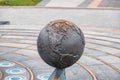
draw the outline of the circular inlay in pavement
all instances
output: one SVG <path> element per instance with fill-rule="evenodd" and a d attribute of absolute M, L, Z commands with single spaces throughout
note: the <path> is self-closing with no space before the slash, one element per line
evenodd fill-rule
<path fill-rule="evenodd" d="M 7 61 L 0 61 L 0 67 L 11 67 L 15 65 L 15 63 Z"/>
<path fill-rule="evenodd" d="M 27 80 L 26 77 L 17 75 L 11 75 L 13 76 L 9 76 L 4 79 L 6 80 Z"/>
<path fill-rule="evenodd" d="M 27 71 L 23 68 L 10 68 L 12 69 L 7 69 L 6 72 L 10 74 L 21 74 L 26 72 Z"/>
<path fill-rule="evenodd" d="M 48 80 L 50 76 L 50 74 L 48 73 L 44 74 L 41 74 L 36 77 L 40 80 Z"/>

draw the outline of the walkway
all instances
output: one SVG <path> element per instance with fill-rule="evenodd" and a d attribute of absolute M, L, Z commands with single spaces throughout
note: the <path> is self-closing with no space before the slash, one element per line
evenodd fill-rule
<path fill-rule="evenodd" d="M 37 5 L 38 6 L 53 7 L 73 7 L 88 8 L 120 8 L 120 0 L 43 0 L 42 2 Z"/>

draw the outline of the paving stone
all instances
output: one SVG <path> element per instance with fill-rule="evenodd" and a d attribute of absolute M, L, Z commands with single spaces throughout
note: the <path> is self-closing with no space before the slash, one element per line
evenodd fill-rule
<path fill-rule="evenodd" d="M 39 55 L 37 51 L 29 50 L 22 49 L 17 51 L 16 52 L 16 53 L 23 54 L 27 54 L 31 56 L 34 56 L 39 57 Z"/>
<path fill-rule="evenodd" d="M 81 3 L 85 1 L 86 0 L 75 0 L 77 1 L 69 0 L 65 0 L 67 1 L 62 0 L 58 1 L 59 0 L 54 1 L 56 0 L 52 0 L 47 4 L 44 6 L 49 6 L 60 7 L 58 6 L 65 7 L 72 7 L 70 6 L 75 7 L 76 7 Z"/>
<path fill-rule="evenodd" d="M 5 54 L 5 53 L 6 52 L 0 51 L 0 55 Z"/>
<path fill-rule="evenodd" d="M 120 68 L 120 63 L 114 63 L 113 65 L 117 67 L 119 70 Z"/>
<path fill-rule="evenodd" d="M 101 56 L 103 57 L 99 56 L 98 58 L 100 58 L 100 59 L 105 61 L 109 63 L 120 63 L 120 62 L 119 58 L 109 55 L 105 56 Z"/>
<path fill-rule="evenodd" d="M 87 38 L 86 41 L 88 41 L 89 44 L 89 42 L 94 43 L 104 45 L 106 45 L 110 47 L 120 48 L 120 44 L 114 43 L 109 42 L 100 40 L 90 39 Z"/>
<path fill-rule="evenodd" d="M 42 0 L 41 2 L 36 5 L 37 6 L 44 6 L 49 3 L 50 0 Z"/>
<path fill-rule="evenodd" d="M 35 35 L 39 33 L 39 31 L 35 30 L 36 31 L 32 31 L 28 29 L 29 30 L 19 30 L 19 28 L 14 30 L 14 28 L 10 28 L 9 26 L 4 27 L 6 28 L 1 28 L 0 26 L 0 33 L 2 34 L 6 34 L 10 33 L 11 34 L 16 34 L 14 33 L 18 34 L 22 34 L 21 35 L 25 34 L 30 35 Z M 10 26 L 13 27 L 13 26 L 14 25 Z"/>
<path fill-rule="evenodd" d="M 1 38 L 0 41 L 0 42 L 4 42 L 5 44 L 5 42 L 9 43 L 7 42 L 12 43 L 25 44 L 36 44 L 36 41 L 32 40 L 22 40 L 10 39 L 6 38 L 8 39 Z"/>
<path fill-rule="evenodd" d="M 97 60 L 86 56 L 82 56 L 80 60 L 78 60 L 88 66 L 97 65 L 98 65 L 105 64 Z"/>
<path fill-rule="evenodd" d="M 91 0 L 86 0 L 82 3 L 78 5 L 80 6 L 77 7 L 86 7 L 93 1 Z"/>
<path fill-rule="evenodd" d="M 27 47 L 27 49 L 36 50 L 37 52 L 37 48 L 35 44 L 34 46 Z"/>
<path fill-rule="evenodd" d="M 28 39 L 37 40 L 36 37 L 23 36 L 9 36 L 5 35 L 1 37 L 4 38 L 11 38 L 24 39 Z"/>
<path fill-rule="evenodd" d="M 109 5 L 108 3 L 108 7 L 117 7 L 115 8 L 120 7 L 120 1 L 118 0 L 110 0 Z"/>
<path fill-rule="evenodd" d="M 107 47 L 99 45 L 98 45 L 87 43 L 86 47 L 87 45 L 88 47 L 100 50 L 104 52 L 109 52 L 107 53 L 115 54 L 119 56 L 120 54 L 119 55 L 119 50 L 114 48 Z"/>
<path fill-rule="evenodd" d="M 18 50 L 18 48 L 15 48 L 3 47 L 0 46 L 0 51 L 1 51 L 5 53 L 8 52 L 12 52 Z M 0 53 L 1 53 L 2 52 L 0 52 Z"/>
<path fill-rule="evenodd" d="M 0 42 L 0 46 L 6 46 L 10 47 L 23 48 L 31 45 L 28 44 L 24 44 L 16 43 L 10 43 L 4 42 Z"/>
<path fill-rule="evenodd" d="M 113 70 L 109 67 L 105 65 L 97 65 L 97 67 L 95 66 L 89 66 L 89 68 L 93 71 L 95 71 L 93 72 L 97 75 L 100 75 L 96 77 L 98 78 L 96 79 L 101 80 L 114 80 L 112 79 L 117 80 L 119 80 L 120 78 L 119 72 L 118 74 L 117 72 Z"/>
<path fill-rule="evenodd" d="M 109 32 L 108 33 L 106 32 L 101 32 L 103 33 L 100 32 L 88 31 L 83 32 L 86 34 L 93 35 L 99 35 L 97 36 L 101 35 L 99 36 L 104 36 L 116 38 L 120 38 L 120 36 L 117 34 Z"/>
<path fill-rule="evenodd" d="M 8 35 L 9 36 L 13 35 L 18 36 L 30 36 L 33 37 L 31 36 L 35 37 L 39 35 L 35 33 L 22 33 L 24 32 L 20 33 L 10 32 L 6 32 L 6 33 L 2 31 L 0 33 L 3 35 Z"/>
<path fill-rule="evenodd" d="M 89 54 L 94 55 L 98 57 L 101 56 L 101 57 L 106 55 L 108 55 L 99 51 L 86 48 L 85 47 L 85 51 L 84 52 Z"/>
<path fill-rule="evenodd" d="M 99 36 L 97 36 L 93 35 L 95 36 L 89 35 L 85 35 L 85 37 L 89 37 L 93 38 L 91 37 L 95 38 L 94 37 L 98 39 L 102 39 L 110 41 L 117 42 L 120 44 L 120 39 L 111 38 L 105 37 L 101 36 L 103 37 Z"/>
<path fill-rule="evenodd" d="M 118 31 L 116 30 L 120 28 L 115 29 L 117 28 L 111 27 L 113 29 L 110 30 L 107 28 L 104 29 L 104 28 L 100 30 L 99 29 L 91 28 L 93 29 L 90 28 L 86 29 L 88 28 L 82 29 L 86 32 L 94 32 L 104 34 L 109 35 L 107 36 L 112 35 L 119 36 L 120 33 L 116 32 Z"/>

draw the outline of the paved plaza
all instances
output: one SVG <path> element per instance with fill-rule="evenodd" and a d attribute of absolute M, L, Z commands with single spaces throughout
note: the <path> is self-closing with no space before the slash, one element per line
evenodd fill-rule
<path fill-rule="evenodd" d="M 84 52 L 82 56 L 79 61 L 72 66 L 66 69 L 66 76 L 67 80 L 120 80 L 120 19 L 119 0 L 105 0 L 103 3 L 103 0 L 98 0 L 98 2 L 93 2 L 97 0 L 75 0 L 78 2 L 77 3 L 72 0 L 73 4 L 68 5 L 67 6 L 65 1 L 61 6 L 62 7 L 58 7 L 59 5 L 63 0 L 54 2 L 56 0 L 45 0 L 36 7 L 0 7 L 0 80 L 48 80 L 49 77 L 52 72 L 56 69 L 46 64 L 40 57 L 37 50 L 37 39 L 40 32 L 43 27 L 48 23 L 53 20 L 60 19 L 64 19 L 69 20 L 73 22 L 80 27 L 84 34 L 86 43 Z M 104 9 L 100 9 L 100 6 L 106 7 Z M 92 5 L 96 3 L 96 7 Z M 87 8 L 80 8 L 82 7 L 87 7 Z M 108 8 L 108 7 L 112 7 L 113 8 Z M 52 3 L 56 3 L 55 5 Z M 88 8 L 88 4 L 89 4 L 89 8 Z M 90 8 L 94 7 L 94 9 Z M 119 2 L 114 2 L 117 1 Z M 98 5 L 99 2 L 99 7 Z M 44 7 L 39 7 L 42 6 Z"/>

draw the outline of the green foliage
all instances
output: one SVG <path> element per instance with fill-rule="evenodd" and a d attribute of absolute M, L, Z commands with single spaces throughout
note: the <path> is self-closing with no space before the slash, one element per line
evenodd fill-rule
<path fill-rule="evenodd" d="M 15 6 L 32 6 L 37 4 L 37 3 L 41 1 L 42 0 L 0 0 L 0 5 L 4 5 Z"/>

